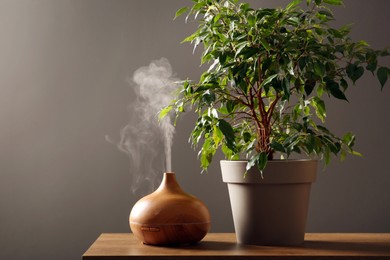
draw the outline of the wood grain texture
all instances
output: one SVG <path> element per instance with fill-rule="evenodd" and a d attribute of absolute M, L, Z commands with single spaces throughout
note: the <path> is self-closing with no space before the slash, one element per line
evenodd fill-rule
<path fill-rule="evenodd" d="M 205 204 L 195 197 L 183 191 L 177 182 L 174 173 L 165 173 L 160 186 L 157 190 L 141 199 L 134 205 L 129 218 L 130 227 L 135 236 L 144 243 L 154 245 L 179 244 L 186 244 L 198 242 L 206 235 L 210 228 L 210 214 Z"/>
<path fill-rule="evenodd" d="M 255 246 L 241 245 L 236 243 L 235 233 L 209 233 L 201 242 L 191 246 L 169 247 L 161 247 L 144 245 L 131 234 L 102 234 L 86 252 L 83 256 L 83 260 L 116 259 L 223 259 L 305 259 L 330 259 L 328 258 L 337 259 L 390 259 L 390 233 L 354 233 L 306 234 L 304 244 L 300 246 L 288 247 Z"/>

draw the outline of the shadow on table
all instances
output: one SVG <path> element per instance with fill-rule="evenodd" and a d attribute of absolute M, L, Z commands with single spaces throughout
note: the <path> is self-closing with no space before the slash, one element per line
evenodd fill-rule
<path fill-rule="evenodd" d="M 312 250 L 331 251 L 347 252 L 348 251 L 353 252 L 357 254 L 362 253 L 360 254 L 367 253 L 378 253 L 385 254 L 390 256 L 390 243 L 375 243 L 353 242 L 331 241 L 305 241 L 301 248 L 306 249 Z"/>
<path fill-rule="evenodd" d="M 258 250 L 262 250 L 270 252 L 273 251 L 285 250 L 297 253 L 304 252 L 308 253 L 311 252 L 315 255 L 330 255 L 339 253 L 343 254 L 344 253 L 350 252 L 357 255 L 360 254 L 372 254 L 372 253 L 390 256 L 390 243 L 374 243 L 353 242 L 331 241 L 311 241 L 309 240 L 304 242 L 301 246 L 266 246 L 244 245 L 238 244 L 234 242 L 220 241 L 203 241 L 197 244 L 180 247 L 183 249 L 198 251 L 198 250 L 211 251 L 246 250 L 244 249 Z"/>

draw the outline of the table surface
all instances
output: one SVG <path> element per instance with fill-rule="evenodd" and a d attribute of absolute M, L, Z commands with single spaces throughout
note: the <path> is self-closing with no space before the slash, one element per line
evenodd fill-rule
<path fill-rule="evenodd" d="M 239 259 L 243 258 L 264 259 L 284 259 L 282 258 L 307 259 L 317 258 L 325 259 L 329 258 L 336 259 L 357 258 L 364 259 L 373 257 L 377 259 L 390 259 L 390 233 L 310 233 L 306 234 L 304 244 L 300 246 L 289 247 L 263 246 L 253 246 L 236 244 L 235 233 L 210 233 L 199 243 L 193 245 L 174 247 L 150 246 L 143 244 L 130 233 L 117 233 L 113 234 L 105 233 L 100 235 L 83 256 L 84 260 L 111 259 L 189 259 Z"/>

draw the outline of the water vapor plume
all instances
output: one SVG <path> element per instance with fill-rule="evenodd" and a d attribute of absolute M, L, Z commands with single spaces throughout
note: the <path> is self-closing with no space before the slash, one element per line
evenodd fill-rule
<path fill-rule="evenodd" d="M 121 139 L 118 145 L 119 149 L 127 154 L 130 160 L 130 171 L 133 179 L 131 187 L 133 192 L 140 190 L 153 190 L 159 183 L 158 175 L 164 171 L 168 172 L 172 172 L 171 159 L 171 154 L 172 140 L 174 132 L 174 127 L 169 116 L 167 116 L 159 122 L 158 117 L 160 110 L 171 102 L 173 93 L 177 88 L 177 80 L 173 77 L 172 68 L 169 62 L 165 57 L 158 60 L 153 61 L 147 66 L 141 67 L 134 72 L 132 80 L 128 80 L 134 91 L 136 98 L 129 107 L 129 122 L 120 132 Z M 164 148 L 162 153 L 162 144 Z"/>

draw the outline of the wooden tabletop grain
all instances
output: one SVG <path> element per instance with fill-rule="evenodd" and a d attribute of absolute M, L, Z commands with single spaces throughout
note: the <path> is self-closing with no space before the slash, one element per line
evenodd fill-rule
<path fill-rule="evenodd" d="M 310 259 L 317 258 L 326 259 L 330 258 L 335 259 L 367 259 L 371 258 L 382 259 L 390 259 L 390 233 L 306 233 L 304 245 L 292 247 L 259 246 L 240 245 L 236 243 L 235 233 L 210 233 L 198 244 L 192 245 L 173 247 L 151 246 L 145 245 L 138 241 L 131 233 L 121 234 L 123 233 L 115 234 L 105 233 L 100 235 L 83 256 L 84 260 L 113 259 L 224 259 L 272 259 Z"/>

